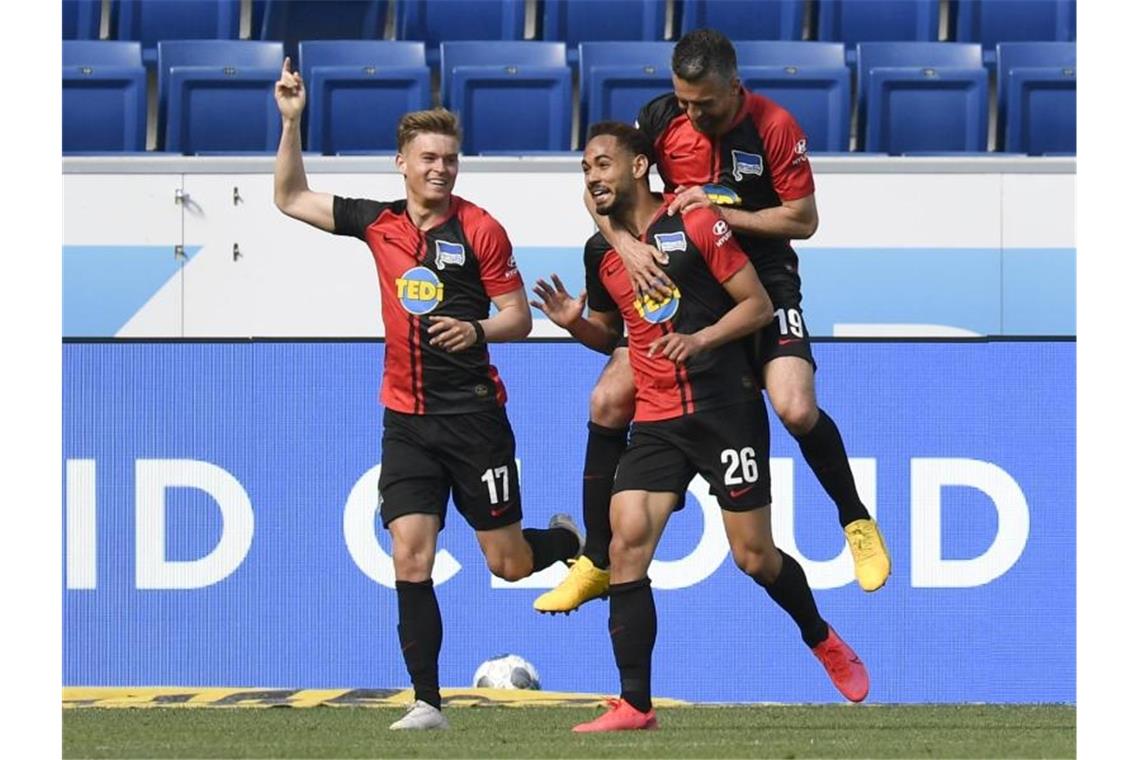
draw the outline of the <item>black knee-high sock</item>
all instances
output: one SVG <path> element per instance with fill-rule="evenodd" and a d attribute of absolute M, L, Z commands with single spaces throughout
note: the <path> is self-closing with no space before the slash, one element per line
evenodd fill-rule
<path fill-rule="evenodd" d="M 396 581 L 399 620 L 398 633 L 405 663 L 413 685 L 416 699 L 425 701 L 438 709 L 441 705 L 438 671 L 438 661 L 442 640 L 442 620 L 432 582 L 429 578 L 423 582 Z"/>
<path fill-rule="evenodd" d="M 532 549 L 533 559 L 533 567 L 532 572 L 539 572 L 557 561 L 565 561 L 576 556 L 579 550 L 579 545 L 577 536 L 569 530 L 562 528 L 534 529 L 534 528 L 523 529 L 523 536 Z"/>
<path fill-rule="evenodd" d="M 583 521 L 586 533 L 584 553 L 598 569 L 606 569 L 609 565 L 608 551 L 612 535 L 609 512 L 614 476 L 619 460 L 627 445 L 629 427 L 611 428 L 590 422 L 583 474 L 582 505 Z"/>
<path fill-rule="evenodd" d="M 638 710 L 648 712 L 652 706 L 650 692 L 651 660 L 657 629 L 657 617 L 649 578 L 644 578 L 640 580 L 610 585 L 610 608 L 609 627 L 614 654 L 621 678 L 621 697 Z"/>
<path fill-rule="evenodd" d="M 869 512 L 860 500 L 840 432 L 832 419 L 820 408 L 817 424 L 807 433 L 796 437 L 804 457 L 825 490 L 838 507 L 840 524 L 845 526 L 855 520 L 870 518 Z"/>
<path fill-rule="evenodd" d="M 828 636 L 828 624 L 820 615 L 811 590 L 801 565 L 793 558 L 779 549 L 783 563 L 780 572 L 774 581 L 768 584 L 753 576 L 753 580 L 764 588 L 770 597 L 784 610 L 790 615 L 800 629 L 802 639 L 810 647 L 814 647 L 823 641 Z"/>

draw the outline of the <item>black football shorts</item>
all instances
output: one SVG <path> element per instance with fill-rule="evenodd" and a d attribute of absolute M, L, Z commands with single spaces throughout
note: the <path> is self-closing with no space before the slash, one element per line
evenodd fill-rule
<path fill-rule="evenodd" d="M 379 487 L 382 521 L 386 528 L 394 518 L 413 513 L 438 514 L 443 528 L 449 494 L 468 523 L 477 531 L 496 529 L 520 521 L 522 514 L 514 435 L 505 411 L 500 409 L 451 415 L 415 415 L 385 410 Z"/>
<path fill-rule="evenodd" d="M 769 505 L 771 501 L 771 486 L 769 460 L 769 428 L 766 408 L 760 399 L 748 402 L 695 413 L 667 420 L 654 422 L 633 422 L 629 446 L 621 458 L 615 478 L 614 492 L 633 490 L 675 493 L 681 497 L 677 509 L 683 508 L 685 492 L 694 476 L 699 473 L 709 485 L 710 493 L 716 496 L 722 509 L 742 512 Z"/>
<path fill-rule="evenodd" d="M 785 356 L 796 356 L 809 362 L 815 370 L 816 366 L 811 349 L 810 337 L 801 307 L 801 297 L 799 288 L 792 284 L 775 283 L 765 286 L 773 303 L 775 315 L 772 321 L 754 336 L 755 348 L 750 352 L 753 358 L 753 368 L 759 380 L 763 382 L 763 366 L 773 359 Z"/>

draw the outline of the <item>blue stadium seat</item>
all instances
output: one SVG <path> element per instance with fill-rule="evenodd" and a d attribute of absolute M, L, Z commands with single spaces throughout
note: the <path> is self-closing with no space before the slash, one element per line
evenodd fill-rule
<path fill-rule="evenodd" d="M 998 77 L 997 95 L 999 112 L 998 131 L 1000 144 L 1004 150 L 1038 155 L 1076 152 L 1076 44 L 1071 42 L 1002 42 L 997 45 L 996 54 Z"/>
<path fill-rule="evenodd" d="M 545 40 L 562 41 L 567 45 L 568 63 L 572 66 L 577 65 L 578 43 L 593 41 L 659 41 L 664 39 L 665 25 L 665 4 L 659 0 L 544 0 L 542 36 Z"/>
<path fill-rule="evenodd" d="M 99 40 L 101 20 L 101 0 L 62 0 L 62 40 Z"/>
<path fill-rule="evenodd" d="M 983 65 L 980 45 L 972 43 L 859 43 L 857 50 L 859 78 L 857 85 L 861 147 L 868 151 L 883 151 L 894 154 L 922 151 L 985 151 L 988 119 L 988 77 Z"/>
<path fill-rule="evenodd" d="M 699 28 L 715 28 L 734 40 L 800 40 L 803 36 L 804 8 L 806 4 L 800 0 L 767 0 L 763 3 L 752 0 L 682 0 L 680 7 L 681 19 L 680 31 L 682 35 Z"/>
<path fill-rule="evenodd" d="M 939 24 L 939 0 L 819 0 L 818 13 L 818 41 L 842 41 L 847 47 L 847 64 L 854 64 L 856 56 L 853 46 L 861 42 L 894 41 L 937 41 Z"/>
<path fill-rule="evenodd" d="M 849 149 L 851 74 L 845 63 L 844 45 L 836 42 L 768 41 L 740 41 L 735 43 L 740 78 L 745 87 L 769 97 L 787 109 L 796 119 L 807 136 L 809 146 L 821 151 L 841 152 Z"/>
<path fill-rule="evenodd" d="M 579 81 L 583 127 L 602 120 L 617 120 L 632 123 L 645 103 L 663 93 L 672 92 L 671 60 L 674 42 L 593 42 L 580 44 Z"/>
<path fill-rule="evenodd" d="M 141 42 L 145 64 L 149 67 L 155 65 L 157 58 L 157 42 L 162 40 L 213 39 L 238 39 L 240 29 L 240 0 L 180 0 L 176 2 L 156 2 L 152 0 L 115 0 L 117 34 L 113 35 L 120 40 L 136 40 Z"/>
<path fill-rule="evenodd" d="M 431 106 L 431 83 L 423 42 L 340 40 L 336 41 L 304 41 L 299 44 L 299 67 L 308 92 L 307 149 L 329 155 L 348 152 L 394 152 L 396 148 L 396 123 L 405 112 L 425 109 Z"/>
<path fill-rule="evenodd" d="M 146 141 L 146 75 L 139 43 L 135 42 L 64 40 L 62 47 L 63 68 L 62 83 L 62 149 L 64 153 L 79 153 L 121 151 L 144 151 Z"/>
<path fill-rule="evenodd" d="M 957 0 L 951 4 L 952 13 L 956 15 L 955 27 L 957 41 L 982 43 L 984 60 L 988 66 L 995 62 L 995 46 L 1000 42 L 1037 41 L 1052 41 L 1067 42 L 1074 41 L 1076 20 L 1075 0 Z"/>
<path fill-rule="evenodd" d="M 460 114 L 463 127 L 462 150 L 466 153 L 477 153 L 483 150 L 566 150 L 570 142 L 572 75 L 566 63 L 564 42 L 501 41 L 493 45 L 482 42 L 444 42 L 440 44 L 441 94 L 444 105 Z"/>
<path fill-rule="evenodd" d="M 252 36 L 262 40 L 283 41 L 286 55 L 296 62 L 298 43 L 302 40 L 380 40 L 383 36 L 387 4 L 386 0 L 266 0 L 260 26 L 256 27 Z"/>
<path fill-rule="evenodd" d="M 263 41 L 190 40 L 186 41 L 160 41 L 158 46 L 159 135 L 164 150 L 181 153 L 275 151 L 280 133 L 280 119 L 273 96 L 274 85 L 279 77 L 283 56 L 283 43 Z"/>
<path fill-rule="evenodd" d="M 417 40 L 425 42 L 429 67 L 436 69 L 440 64 L 440 43 L 446 41 L 497 40 L 523 40 L 525 28 L 525 0 L 396 0 L 396 38 L 400 40 Z"/>

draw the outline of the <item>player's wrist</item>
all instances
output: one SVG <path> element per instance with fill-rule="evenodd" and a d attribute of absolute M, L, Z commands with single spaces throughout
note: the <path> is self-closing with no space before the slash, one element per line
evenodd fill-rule
<path fill-rule="evenodd" d="M 478 345 L 487 343 L 486 338 L 485 331 L 479 320 L 473 320 L 469 322 L 474 331 L 474 340 L 473 345 Z"/>

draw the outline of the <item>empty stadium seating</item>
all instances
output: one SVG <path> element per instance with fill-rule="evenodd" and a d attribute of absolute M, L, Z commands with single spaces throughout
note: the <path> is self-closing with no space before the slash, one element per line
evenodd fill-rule
<path fill-rule="evenodd" d="M 939 16 L 939 0 L 819 0 L 817 39 L 821 41 L 839 41 L 847 44 L 847 62 L 852 65 L 856 58 L 854 46 L 862 42 L 889 41 L 934 41 L 938 40 Z"/>
<path fill-rule="evenodd" d="M 240 0 L 180 0 L 176 2 L 155 2 L 151 0 L 114 0 L 116 36 L 118 40 L 136 40 L 142 43 L 144 63 L 152 67 L 157 59 L 157 42 L 162 40 L 208 39 L 237 39 L 240 31 Z"/>
<path fill-rule="evenodd" d="M 481 42 L 445 42 L 440 45 L 441 91 L 444 105 L 459 113 L 463 126 L 462 150 L 467 153 L 508 149 L 563 150 L 569 148 L 572 87 L 571 69 L 566 65 L 565 44 L 560 42 L 503 41 L 492 45 Z"/>
<path fill-rule="evenodd" d="M 282 43 L 261 41 L 188 40 L 184 41 L 160 41 L 158 45 L 158 85 L 161 147 L 168 151 L 185 153 L 275 151 L 280 133 L 280 119 L 273 96 L 274 85 L 280 75 L 283 53 Z"/>
<path fill-rule="evenodd" d="M 809 147 L 822 151 L 836 152 L 847 151 L 849 146 L 851 76 L 846 64 L 843 43 L 788 41 L 742 41 L 736 43 L 738 69 L 743 86 L 771 98 L 791 112 L 807 135 Z"/>
<path fill-rule="evenodd" d="M 262 40 L 283 42 L 286 55 L 297 61 L 297 44 L 302 40 L 377 40 L 383 37 L 387 0 L 266 0 L 261 23 L 254 36 Z"/>
<path fill-rule="evenodd" d="M 988 78 L 983 65 L 980 45 L 968 43 L 859 43 L 857 50 L 859 78 L 857 85 L 862 145 L 867 151 L 884 151 L 892 154 L 939 151 L 985 151 L 988 116 Z"/>
<path fill-rule="evenodd" d="M 102 0 L 62 0 L 62 39 L 67 40 L 86 40 L 99 38 Z"/>
<path fill-rule="evenodd" d="M 308 91 L 306 149 L 327 154 L 373 151 L 394 152 L 396 147 L 395 131 L 398 120 L 405 112 L 429 108 L 432 102 L 430 75 L 422 42 L 341 40 L 337 41 L 308 41 L 300 43 L 299 67 Z"/>
<path fill-rule="evenodd" d="M 63 68 L 62 81 L 62 148 L 65 153 L 120 151 L 141 151 L 145 149 L 146 135 L 146 73 L 142 60 L 141 45 L 137 42 L 82 40 L 64 40 L 62 47 Z"/>
<path fill-rule="evenodd" d="M 985 152 L 988 120 L 996 121 L 996 150 L 1034 155 L 1075 152 L 1075 0 L 62 0 L 62 36 L 68 42 L 131 41 L 157 87 L 157 124 L 151 123 L 158 149 L 185 152 L 274 149 L 277 124 L 273 111 L 251 110 L 253 101 L 270 94 L 283 51 L 305 77 L 310 97 L 303 124 L 305 148 L 327 154 L 394 151 L 394 125 L 402 113 L 441 103 L 460 112 L 465 126 L 464 152 L 510 153 L 567 151 L 589 123 L 605 119 L 633 120 L 643 103 L 670 90 L 673 42 L 664 40 L 704 27 L 717 28 L 735 41 L 742 84 L 782 104 L 797 118 L 815 152 L 848 151 L 852 123 L 860 153 Z M 141 150 L 145 144 L 146 84 L 138 88 L 135 63 L 102 60 L 112 49 L 65 48 L 65 151 Z M 276 45 L 271 56 L 232 57 L 226 42 L 249 46 L 255 40 Z M 170 46 L 197 40 L 205 57 L 173 60 Z M 218 123 L 188 110 L 241 109 L 242 119 L 224 118 Z M 81 108 L 106 110 L 102 127 L 76 118 Z M 979 65 L 997 82 L 993 116 Z M 159 42 L 168 43 L 167 63 L 156 73 Z M 144 130 L 135 130 L 142 96 Z M 66 64 L 68 56 L 89 56 L 84 63 Z M 169 95 L 177 84 L 178 103 Z"/>
<path fill-rule="evenodd" d="M 716 28 L 734 40 L 801 40 L 803 32 L 805 3 L 800 0 L 767 0 L 761 3 L 750 0 L 681 0 L 677 7 L 681 15 L 679 31 L 682 35 L 699 28 Z"/>
<path fill-rule="evenodd" d="M 635 120 L 641 107 L 652 98 L 672 90 L 671 58 L 674 42 L 590 42 L 580 44 L 579 69 L 579 83 L 583 128 L 594 122 L 613 119 L 630 122 Z"/>
<path fill-rule="evenodd" d="M 1004 42 L 998 44 L 996 49 L 999 146 L 1006 150 L 1034 155 L 1076 152 L 1076 45 L 1070 42 Z"/>
<path fill-rule="evenodd" d="M 664 39 L 665 25 L 665 4 L 659 0 L 543 0 L 543 40 L 562 41 L 567 45 L 568 64 L 574 65 L 578 62 L 578 43 L 594 41 L 659 41 Z"/>
<path fill-rule="evenodd" d="M 419 40 L 425 43 L 429 67 L 436 68 L 440 62 L 439 44 L 444 41 L 496 40 L 522 40 L 524 35 L 525 0 L 394 0 L 396 16 L 396 38 L 402 40 Z"/>
<path fill-rule="evenodd" d="M 983 47 L 983 57 L 988 66 L 995 62 L 995 46 L 1000 42 L 1039 41 L 1069 42 L 1075 40 L 1076 0 L 970 0 L 955 0 L 951 9 L 956 16 L 954 40 L 962 42 L 979 42 Z"/>

